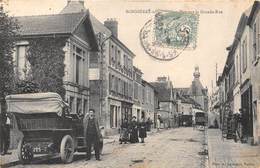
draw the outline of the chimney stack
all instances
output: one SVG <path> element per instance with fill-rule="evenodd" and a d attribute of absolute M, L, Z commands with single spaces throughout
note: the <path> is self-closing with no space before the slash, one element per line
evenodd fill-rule
<path fill-rule="evenodd" d="M 72 2 L 75 1 L 73 2 L 77 2 L 83 5 L 84 7 L 84 0 L 67 0 L 67 5 Z"/>
<path fill-rule="evenodd" d="M 118 21 L 117 23 L 116 19 L 110 19 L 112 18 L 108 19 L 104 22 L 104 26 L 105 26 L 112 32 L 113 36 L 118 37 Z"/>
<path fill-rule="evenodd" d="M 163 76 L 164 77 L 157 77 L 157 81 L 160 82 L 167 82 L 167 77 Z"/>

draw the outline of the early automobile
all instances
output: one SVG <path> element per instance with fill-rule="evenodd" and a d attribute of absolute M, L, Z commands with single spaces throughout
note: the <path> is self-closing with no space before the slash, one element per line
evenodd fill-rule
<path fill-rule="evenodd" d="M 83 126 L 83 114 L 81 117 L 77 114 L 71 114 L 68 109 L 68 106 L 57 93 L 48 92 L 48 93 L 21 94 L 17 95 L 8 95 L 6 98 L 8 112 L 11 113 L 17 123 L 18 128 L 23 134 L 23 138 L 19 141 L 18 148 L 18 156 L 20 161 L 25 164 L 30 163 L 33 158 L 35 154 L 59 154 L 63 163 L 69 163 L 73 161 L 74 152 L 86 152 L 86 147 L 84 139 Z M 102 151 L 103 145 L 103 139 L 101 135 L 100 142 L 100 152 Z"/>

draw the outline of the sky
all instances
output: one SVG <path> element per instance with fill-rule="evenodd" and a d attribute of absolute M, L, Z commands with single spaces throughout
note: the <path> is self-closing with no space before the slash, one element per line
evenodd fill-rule
<path fill-rule="evenodd" d="M 253 4 L 253 0 L 165 0 L 85 0 L 84 5 L 96 18 L 102 22 L 109 18 L 115 18 L 118 22 L 118 37 L 136 56 L 134 59 L 134 65 L 142 70 L 144 79 L 149 82 L 156 80 L 158 76 L 169 76 L 173 83 L 174 87 L 189 87 L 193 79 L 193 74 L 195 66 L 199 66 L 201 77 L 200 77 L 202 84 L 210 90 L 216 81 L 216 68 L 218 73 L 222 73 L 227 55 L 226 47 L 232 44 L 234 36 L 241 14 Z M 144 13 L 142 12 L 130 13 L 126 11 L 140 10 L 151 10 L 194 11 L 199 11 L 199 21 L 197 37 L 197 46 L 195 50 L 189 51 L 185 51 L 178 57 L 171 61 L 165 62 L 156 60 L 144 52 L 139 40 L 139 33 L 144 24 L 153 17 L 154 13 Z M 57 14 L 67 5 L 67 0 L 0 0 L 7 4 L 6 8 L 11 16 L 37 15 L 50 14 Z M 210 13 L 208 11 L 219 11 Z"/>

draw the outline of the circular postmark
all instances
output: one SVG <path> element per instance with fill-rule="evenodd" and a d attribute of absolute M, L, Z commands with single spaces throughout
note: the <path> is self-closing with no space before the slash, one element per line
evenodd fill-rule
<path fill-rule="evenodd" d="M 145 52 L 149 55 L 156 59 L 164 61 L 168 61 L 172 60 L 177 57 L 185 50 L 193 50 L 196 48 L 197 38 L 197 30 L 199 18 L 199 14 L 197 13 L 178 11 L 170 11 L 160 10 L 155 13 L 153 18 L 148 20 L 141 29 L 139 34 L 140 42 Z"/>

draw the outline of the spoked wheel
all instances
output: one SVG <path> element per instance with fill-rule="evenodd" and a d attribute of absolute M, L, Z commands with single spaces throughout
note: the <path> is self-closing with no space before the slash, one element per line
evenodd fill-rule
<path fill-rule="evenodd" d="M 63 163 L 69 163 L 73 161 L 74 149 L 74 142 L 71 136 L 69 135 L 67 135 L 63 137 L 61 142 L 60 151 L 61 159 Z"/>
<path fill-rule="evenodd" d="M 21 164 L 26 164 L 30 163 L 33 158 L 33 149 L 30 145 L 25 143 L 23 139 L 22 138 L 19 142 L 18 147 L 18 156 L 19 160 L 23 163 Z"/>

